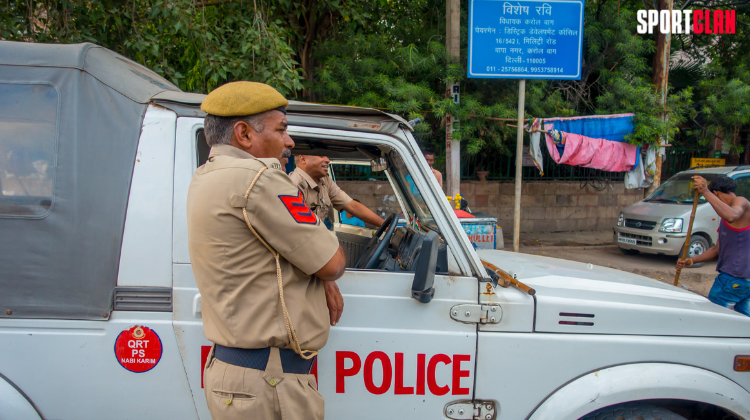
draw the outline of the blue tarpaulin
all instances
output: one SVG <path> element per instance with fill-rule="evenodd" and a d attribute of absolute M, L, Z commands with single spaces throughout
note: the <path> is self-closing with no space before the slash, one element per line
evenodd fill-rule
<path fill-rule="evenodd" d="M 543 119 L 545 130 L 554 129 L 568 133 L 573 133 L 592 138 L 597 138 L 620 142 L 625 142 L 625 136 L 633 133 L 634 129 L 633 120 L 635 114 L 628 114 L 604 115 L 587 116 L 567 118 L 553 118 Z"/>

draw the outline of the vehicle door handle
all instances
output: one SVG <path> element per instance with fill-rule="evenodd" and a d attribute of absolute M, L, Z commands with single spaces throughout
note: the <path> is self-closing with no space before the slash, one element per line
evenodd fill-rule
<path fill-rule="evenodd" d="M 198 318 L 202 317 L 201 312 L 201 294 L 199 293 L 194 296 L 193 301 L 192 308 L 193 316 L 197 318 Z"/>

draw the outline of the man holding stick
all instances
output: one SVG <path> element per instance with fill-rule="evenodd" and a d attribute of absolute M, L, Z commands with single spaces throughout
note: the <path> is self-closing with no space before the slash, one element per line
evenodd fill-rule
<path fill-rule="evenodd" d="M 678 271 L 693 264 L 712 260 L 718 256 L 717 270 L 719 273 L 708 295 L 708 299 L 717 304 L 726 307 L 734 304 L 734 310 L 750 317 L 750 202 L 746 199 L 735 194 L 738 185 L 733 179 L 726 176 L 716 177 L 707 187 L 705 178 L 693 175 L 695 191 L 703 195 L 722 220 L 718 229 L 719 235 L 716 245 L 696 257 L 678 260 L 676 267 Z"/>

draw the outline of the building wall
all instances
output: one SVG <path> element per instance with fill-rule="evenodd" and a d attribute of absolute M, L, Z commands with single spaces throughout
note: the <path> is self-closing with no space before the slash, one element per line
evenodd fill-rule
<path fill-rule="evenodd" d="M 643 189 L 625 190 L 623 182 L 611 182 L 603 191 L 598 191 L 590 185 L 581 186 L 581 182 L 547 181 L 530 181 L 522 183 L 521 217 L 521 232 L 583 231 L 588 230 L 604 230 L 612 228 L 616 222 L 621 209 L 641 200 L 643 196 Z M 462 196 L 467 200 L 472 211 L 485 213 L 498 218 L 498 223 L 505 232 L 513 232 L 513 211 L 515 186 L 514 182 L 486 181 L 471 181 L 461 183 Z M 352 197 L 357 199 L 380 215 L 393 211 L 399 211 L 398 203 L 389 184 L 384 181 L 342 181 L 337 184 Z"/>

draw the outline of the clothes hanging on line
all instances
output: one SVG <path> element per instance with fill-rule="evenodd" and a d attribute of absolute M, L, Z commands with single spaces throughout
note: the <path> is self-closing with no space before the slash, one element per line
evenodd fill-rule
<path fill-rule="evenodd" d="M 543 159 L 540 147 L 540 142 L 542 130 L 541 128 L 542 120 L 539 118 L 534 118 L 528 125 L 526 130 L 530 132 L 530 145 L 529 152 L 536 167 L 540 172 L 542 177 L 544 176 Z"/>
<path fill-rule="evenodd" d="M 559 153 L 552 135 L 546 133 L 547 146 L 553 160 L 557 163 L 599 169 L 614 172 L 629 171 L 635 167 L 638 153 L 638 147 L 630 144 L 598 138 L 591 138 L 577 134 L 563 133 L 565 141 L 563 155 Z"/>
<path fill-rule="evenodd" d="M 655 171 L 656 148 L 652 147 L 645 147 L 639 152 L 640 161 L 633 170 L 630 171 L 625 174 L 624 183 L 626 189 L 648 188 L 653 182 L 653 178 Z"/>
<path fill-rule="evenodd" d="M 573 133 L 591 138 L 596 138 L 619 142 L 626 142 L 625 136 L 634 132 L 633 120 L 635 113 L 625 113 L 623 114 L 601 115 L 570 117 L 557 117 L 544 119 L 544 131 L 555 129 L 567 133 Z"/>

